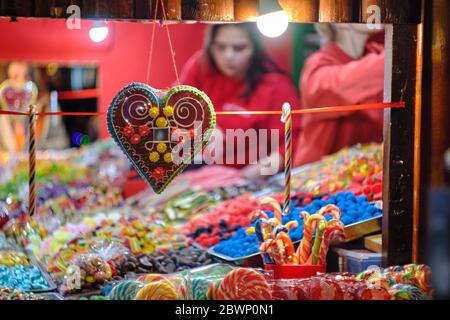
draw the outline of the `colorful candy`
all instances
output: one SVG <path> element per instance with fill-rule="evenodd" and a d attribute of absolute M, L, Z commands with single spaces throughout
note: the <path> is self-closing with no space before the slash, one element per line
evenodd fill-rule
<path fill-rule="evenodd" d="M 178 296 L 177 292 L 174 286 L 168 279 L 163 279 L 165 280 L 154 281 L 147 284 L 139 290 L 134 299 L 137 300 L 177 300 Z"/>
<path fill-rule="evenodd" d="M 108 296 L 109 300 L 133 300 L 137 293 L 145 284 L 139 281 L 134 281 L 126 280 L 128 281 L 123 281 L 118 284 L 112 288 L 112 289 Z"/>
<path fill-rule="evenodd" d="M 263 275 L 253 269 L 241 268 L 237 268 L 226 275 L 222 281 L 218 289 L 216 298 L 219 300 L 267 300 L 271 299 L 271 294 L 269 286 Z"/>

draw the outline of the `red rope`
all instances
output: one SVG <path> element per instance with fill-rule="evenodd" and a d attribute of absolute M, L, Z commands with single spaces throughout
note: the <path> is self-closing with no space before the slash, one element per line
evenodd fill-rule
<path fill-rule="evenodd" d="M 177 84 L 180 85 L 180 82 L 177 68 L 175 60 L 175 52 L 174 52 L 170 34 L 169 31 L 168 24 L 166 23 L 165 25 L 170 49 L 171 53 L 171 56 L 174 69 L 177 81 Z M 166 16 L 164 4 L 164 1 L 161 1 L 161 5 L 163 14 L 163 20 L 166 20 Z"/>
<path fill-rule="evenodd" d="M 156 0 L 155 5 L 154 14 L 154 18 L 152 32 L 150 47 L 148 61 L 147 73 L 146 78 L 146 83 L 149 83 L 150 81 L 150 73 L 152 62 L 153 51 L 154 41 L 156 26 L 156 19 L 157 15 L 158 5 L 159 0 Z"/>
<path fill-rule="evenodd" d="M 295 110 L 291 111 L 292 115 L 302 114 L 323 113 L 331 112 L 352 111 L 375 109 L 400 108 L 405 108 L 405 102 L 394 102 L 392 103 L 369 104 L 361 105 L 335 106 L 329 107 L 311 108 Z M 35 115 L 42 116 L 51 116 L 55 115 L 64 116 L 102 116 L 106 115 L 106 112 L 39 112 Z M 283 111 L 222 111 L 214 112 L 218 115 L 258 115 L 256 114 L 265 115 L 281 115 Z M 0 110 L 0 114 L 9 115 L 24 115 L 28 116 L 28 113 L 9 111 Z"/>

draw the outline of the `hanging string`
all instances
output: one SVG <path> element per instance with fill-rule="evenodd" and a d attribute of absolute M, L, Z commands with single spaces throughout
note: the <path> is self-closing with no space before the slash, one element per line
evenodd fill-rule
<path fill-rule="evenodd" d="M 148 58 L 148 62 L 146 79 L 146 83 L 149 83 L 150 81 L 150 73 L 151 69 L 153 52 L 154 40 L 156 28 L 156 22 L 158 7 L 159 0 L 155 0 L 154 18 L 150 46 L 149 54 Z"/>
<path fill-rule="evenodd" d="M 296 110 L 291 111 L 291 115 L 335 112 L 354 111 L 376 109 L 384 109 L 405 108 L 405 102 L 394 102 L 392 103 L 369 104 L 359 105 L 335 106 L 331 107 L 311 108 Z M 217 111 L 215 115 L 282 115 L 283 111 Z M 67 116 L 102 116 L 106 115 L 106 112 L 39 112 L 35 115 L 42 116 L 50 116 L 54 115 Z M 28 113 L 11 111 L 0 110 L 0 114 L 9 115 L 24 115 L 28 116 Z"/>
<path fill-rule="evenodd" d="M 169 30 L 168 25 L 169 24 L 165 23 L 166 30 L 171 54 L 172 61 L 178 85 L 180 85 L 180 82 L 177 68 L 175 58 L 175 53 L 173 49 L 171 38 Z M 164 22 L 166 20 L 166 16 L 164 4 L 164 1 L 161 1 L 162 12 L 163 14 L 163 18 Z"/>

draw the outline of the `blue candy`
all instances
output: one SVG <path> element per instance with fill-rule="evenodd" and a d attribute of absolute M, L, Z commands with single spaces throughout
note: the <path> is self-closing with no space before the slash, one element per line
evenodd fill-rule
<path fill-rule="evenodd" d="M 5 287 L 9 289 L 16 289 L 29 291 L 30 290 L 39 290 L 48 289 L 49 285 L 47 281 L 42 274 L 40 270 L 37 266 L 24 266 L 20 265 L 9 267 L 0 264 L 0 287 Z"/>

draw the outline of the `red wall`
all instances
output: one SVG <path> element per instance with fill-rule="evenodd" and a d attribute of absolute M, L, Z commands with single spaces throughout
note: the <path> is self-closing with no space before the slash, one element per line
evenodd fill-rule
<path fill-rule="evenodd" d="M 11 22 L 5 18 L 0 18 L 0 60 L 6 61 L 15 60 L 21 60 L 44 63 L 50 62 L 69 63 L 96 63 L 99 67 L 99 109 L 105 112 L 115 94 L 124 86 L 132 82 L 146 82 L 148 60 L 153 24 L 149 23 L 107 22 L 110 32 L 106 40 L 101 43 L 95 43 L 90 40 L 88 33 L 92 25 L 92 21 L 82 21 L 80 30 L 71 30 L 67 28 L 64 20 L 44 19 L 21 19 L 17 22 Z M 156 29 L 151 72 L 149 84 L 154 87 L 158 88 L 169 86 L 175 79 L 175 75 L 165 28 L 157 24 Z M 168 25 L 175 53 L 176 64 L 179 72 L 188 58 L 196 51 L 200 49 L 203 41 L 204 24 L 178 24 Z M 290 31 L 281 37 L 264 41 L 269 53 L 280 66 L 287 70 L 291 70 L 291 50 Z M 100 137 L 107 137 L 106 122 L 103 118 L 100 122 Z"/>

